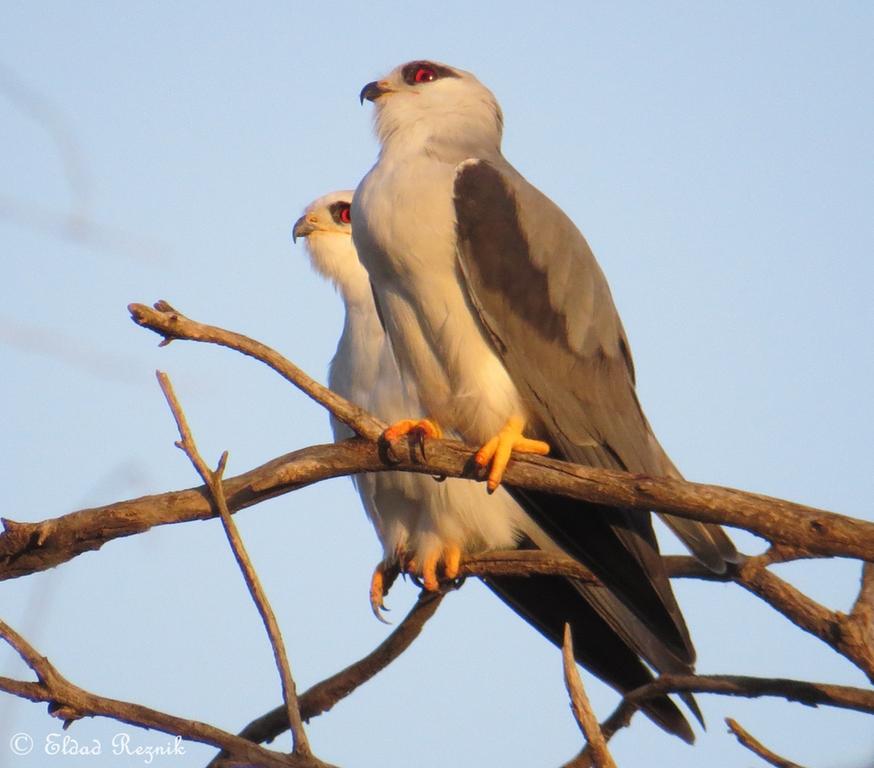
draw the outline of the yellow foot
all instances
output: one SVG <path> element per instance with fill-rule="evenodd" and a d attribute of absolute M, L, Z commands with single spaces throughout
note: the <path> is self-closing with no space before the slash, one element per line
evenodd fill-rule
<path fill-rule="evenodd" d="M 446 544 L 442 550 L 438 550 L 426 557 L 422 566 L 421 576 L 424 589 L 431 592 L 439 591 L 438 566 L 442 561 L 444 579 L 453 580 L 458 577 L 461 560 L 461 548 L 455 544 Z"/>
<path fill-rule="evenodd" d="M 398 422 L 386 429 L 382 436 L 389 449 L 391 457 L 396 458 L 395 441 L 404 436 L 409 436 L 410 460 L 416 460 L 414 455 L 416 450 L 420 452 L 422 460 L 427 460 L 425 445 L 425 438 L 442 438 L 442 432 L 435 422 L 428 419 L 406 419 Z"/>
<path fill-rule="evenodd" d="M 462 556 L 460 547 L 456 545 L 448 545 L 444 551 L 444 574 L 447 579 L 453 580 L 457 578 L 459 573 Z"/>
<path fill-rule="evenodd" d="M 382 611 L 388 610 L 384 604 L 384 598 L 399 573 L 396 565 L 388 565 L 383 561 L 378 564 L 374 570 L 371 580 L 370 589 L 370 602 L 372 610 L 377 619 L 386 624 L 390 623 L 382 615 Z"/>
<path fill-rule="evenodd" d="M 513 451 L 541 455 L 547 455 L 551 447 L 543 441 L 526 438 L 522 435 L 524 420 L 520 417 L 515 416 L 510 418 L 498 434 L 481 447 L 475 456 L 476 463 L 483 467 L 491 463 L 487 484 L 489 492 L 493 492 L 500 484 L 505 470 Z"/>
<path fill-rule="evenodd" d="M 425 558 L 420 568 L 419 561 L 406 552 L 398 552 L 394 560 L 380 562 L 375 568 L 371 579 L 369 599 L 372 611 L 378 620 L 386 624 L 390 623 L 383 617 L 382 612 L 388 610 L 384 604 L 384 598 L 400 572 L 405 572 L 414 576 L 417 581 L 420 577 L 422 587 L 429 592 L 437 592 L 440 588 L 440 580 L 438 576 L 438 570 L 442 571 L 443 580 L 453 581 L 458 578 L 462 555 L 461 549 L 458 545 L 449 543 Z"/>
<path fill-rule="evenodd" d="M 411 433 L 420 433 L 421 436 L 435 438 L 441 438 L 442 432 L 438 426 L 433 421 L 426 419 L 406 419 L 395 423 L 386 430 L 383 435 L 384 439 L 391 442 Z"/>

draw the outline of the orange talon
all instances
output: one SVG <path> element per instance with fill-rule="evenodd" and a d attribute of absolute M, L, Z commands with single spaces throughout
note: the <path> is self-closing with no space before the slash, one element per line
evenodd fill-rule
<path fill-rule="evenodd" d="M 412 432 L 419 431 L 424 437 L 438 438 L 442 437 L 442 431 L 436 423 L 428 419 L 406 419 L 397 422 L 389 427 L 383 434 L 385 440 L 392 442 Z"/>
<path fill-rule="evenodd" d="M 437 565 L 439 561 L 439 553 L 434 553 L 427 556 L 424 561 L 422 569 L 422 580 L 424 589 L 430 592 L 436 592 L 439 588 L 439 583 L 437 575 Z"/>
<path fill-rule="evenodd" d="M 492 462 L 487 483 L 488 492 L 493 492 L 501 483 L 504 472 L 513 452 L 531 453 L 541 455 L 547 455 L 550 449 L 549 445 L 542 441 L 526 438 L 522 434 L 524 421 L 521 417 L 515 416 L 510 418 L 498 434 L 483 445 L 475 455 L 475 462 L 481 466 L 485 466 Z"/>
<path fill-rule="evenodd" d="M 452 580 L 457 579 L 461 561 L 461 550 L 459 546 L 454 544 L 449 544 L 444 551 L 444 558 L 445 578 Z"/>
<path fill-rule="evenodd" d="M 371 579 L 370 590 L 370 602 L 372 611 L 377 618 L 384 623 L 390 623 L 382 616 L 381 611 L 386 610 L 383 599 L 385 592 L 385 568 L 384 563 L 380 563 L 375 568 Z"/>
<path fill-rule="evenodd" d="M 442 562 L 443 568 L 443 576 L 445 580 L 455 580 L 458 576 L 462 555 L 461 549 L 457 544 L 449 543 L 427 555 L 424 560 L 420 573 L 422 586 L 426 591 L 435 592 L 440 589 L 440 580 L 438 576 L 438 567 Z M 411 561 L 406 569 L 412 573 L 415 563 Z"/>

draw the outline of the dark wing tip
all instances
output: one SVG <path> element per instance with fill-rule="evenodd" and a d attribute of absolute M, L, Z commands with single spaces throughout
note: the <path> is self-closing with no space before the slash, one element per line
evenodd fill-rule
<path fill-rule="evenodd" d="M 595 606 L 590 603 L 586 592 L 578 589 L 571 580 L 558 577 L 491 577 L 483 580 L 490 589 L 524 619 L 557 647 L 561 648 L 564 624 L 569 622 L 578 640 L 574 645 L 576 661 L 609 685 L 624 694 L 647 684 L 653 680 L 652 674 L 640 659 L 638 654 L 612 626 L 600 616 Z M 676 704 L 666 695 L 660 695 L 641 703 L 640 708 L 646 715 L 666 731 L 691 744 L 696 739 L 692 727 Z M 684 695 L 683 699 L 700 720 L 700 713 L 692 700 L 691 705 Z"/>
<path fill-rule="evenodd" d="M 728 564 L 739 563 L 740 555 L 731 539 L 721 526 L 662 514 L 661 519 L 678 538 L 695 558 L 711 571 L 717 574 L 724 574 L 728 569 Z"/>

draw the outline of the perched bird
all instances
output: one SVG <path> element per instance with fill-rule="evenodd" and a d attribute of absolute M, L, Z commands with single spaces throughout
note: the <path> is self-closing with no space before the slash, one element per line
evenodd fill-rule
<path fill-rule="evenodd" d="M 393 567 L 421 572 L 426 589 L 437 589 L 436 560 L 446 552 L 445 542 L 463 542 L 465 553 L 521 547 L 557 552 L 561 550 L 502 488 L 487 496 L 475 482 L 450 478 L 439 483 L 428 475 L 390 472 L 359 475 L 353 478 L 366 511 L 384 547 L 383 561 L 375 570 L 370 601 L 377 617 L 382 606 L 382 576 Z M 353 192 L 340 190 L 311 202 L 293 228 L 293 238 L 305 238 L 306 249 L 315 269 L 334 284 L 342 296 L 346 312 L 342 334 L 329 368 L 329 387 L 386 421 L 423 414 L 415 393 L 405 388 L 377 312 L 368 274 L 360 262 L 352 241 L 350 219 Z M 622 693 L 650 682 L 653 676 L 640 657 L 662 672 L 684 672 L 690 669 L 667 653 L 644 625 L 606 588 L 560 577 L 492 577 L 484 581 L 505 602 L 556 645 L 560 645 L 565 622 L 569 622 L 575 634 L 577 660 Z M 691 742 L 694 735 L 682 714 L 668 697 L 659 697 L 643 707 L 649 716 L 667 730 Z M 336 440 L 353 436 L 350 429 L 333 418 L 332 426 Z M 457 563 L 445 562 L 445 571 L 451 574 Z M 686 697 L 696 716 L 701 716 L 691 697 Z"/>
<path fill-rule="evenodd" d="M 350 211 L 352 191 L 339 191 L 320 198 L 310 204 L 294 226 L 293 238 L 304 237 L 313 267 L 339 289 L 346 309 L 343 331 L 329 369 L 328 384 L 331 389 L 386 421 L 395 421 L 422 411 L 414 393 L 404 386 L 376 310 L 369 278 L 358 258 L 351 237 Z M 383 545 L 385 566 L 412 560 L 427 589 L 437 590 L 437 563 L 447 552 L 442 542 L 467 540 L 477 549 L 515 547 L 524 514 L 506 493 L 484 503 L 475 483 L 452 479 L 437 484 L 430 476 L 399 472 L 390 474 L 363 474 L 354 478 L 367 513 Z M 353 437 L 351 429 L 332 417 L 332 427 L 336 440 Z M 456 578 L 460 548 L 445 563 L 448 578 Z M 380 585 L 383 569 L 376 572 L 372 597 L 376 608 L 381 602 Z M 498 514 L 486 515 L 477 513 L 483 505 L 502 510 Z M 454 515 L 440 514 L 448 505 L 451 496 Z"/>
<path fill-rule="evenodd" d="M 353 236 L 360 258 L 370 276 L 380 313 L 403 378 L 412 382 L 427 419 L 481 447 L 475 459 L 489 468 L 488 488 L 497 489 L 511 451 L 551 452 L 554 457 L 592 466 L 676 477 L 680 475 L 657 441 L 638 402 L 630 348 L 605 279 L 580 231 L 554 203 L 525 180 L 501 155 L 502 112 L 493 94 L 468 72 L 436 62 L 415 61 L 399 66 L 382 79 L 364 85 L 360 97 L 375 104 L 375 127 L 381 146 L 378 161 L 358 186 L 352 211 Z M 620 510 L 511 487 L 510 492 L 525 510 L 563 549 L 586 564 L 679 665 L 692 666 L 696 653 L 666 575 L 648 513 L 627 509 Z M 737 555 L 721 528 L 670 518 L 668 522 L 698 558 L 718 572 Z M 444 562 L 453 561 L 455 550 L 469 551 L 468 542 L 447 538 L 442 542 Z M 599 605 L 601 616 L 620 629 L 628 619 L 611 605 Z"/>

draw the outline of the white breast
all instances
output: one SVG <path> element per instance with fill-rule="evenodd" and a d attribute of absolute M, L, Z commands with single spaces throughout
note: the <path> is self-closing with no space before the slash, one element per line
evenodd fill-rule
<path fill-rule="evenodd" d="M 394 163 L 384 156 L 356 190 L 353 232 L 361 260 L 370 272 L 393 348 L 404 377 L 412 379 L 425 412 L 447 430 L 455 431 L 471 443 L 481 444 L 494 435 L 512 414 L 527 416 L 522 401 L 503 364 L 493 350 L 467 300 L 457 269 L 455 220 L 452 198 L 455 166 L 421 154 Z"/>
<path fill-rule="evenodd" d="M 482 485 L 465 480 L 449 479 L 441 483 L 426 475 L 399 472 L 366 474 L 353 478 L 365 509 L 379 536 L 386 560 L 393 561 L 401 551 L 412 556 L 422 563 L 434 553 L 440 553 L 447 542 L 457 543 L 466 553 L 514 546 L 520 531 L 526 529 L 524 513 L 503 489 L 489 497 Z M 388 422 L 425 415 L 416 397 L 403 385 L 372 303 L 368 301 L 347 309 L 346 324 L 328 375 L 331 388 Z M 336 439 L 351 437 L 349 429 L 334 419 L 332 423 Z"/>

